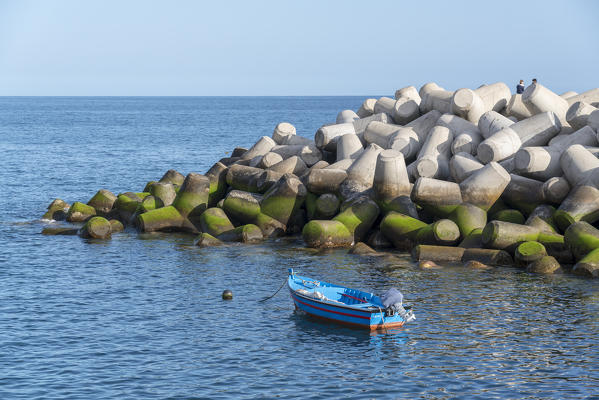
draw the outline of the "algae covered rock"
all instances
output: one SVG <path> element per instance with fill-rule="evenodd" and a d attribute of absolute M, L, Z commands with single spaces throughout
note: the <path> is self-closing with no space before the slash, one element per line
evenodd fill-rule
<path fill-rule="evenodd" d="M 302 231 L 302 236 L 304 241 L 308 247 L 317 248 L 350 247 L 353 242 L 353 236 L 342 222 L 331 220 L 312 220 L 305 225 Z"/>
<path fill-rule="evenodd" d="M 110 222 L 103 217 L 99 216 L 95 216 L 88 220 L 83 227 L 79 230 L 79 235 L 84 238 L 103 239 L 110 239 L 112 231 Z"/>
<path fill-rule="evenodd" d="M 254 243 L 261 242 L 264 238 L 261 229 L 257 226 L 253 224 L 247 224 L 228 231 L 219 235 L 218 239 L 222 241 L 236 242 L 249 243 Z"/>
<path fill-rule="evenodd" d="M 112 209 L 114 205 L 117 200 L 117 196 L 111 192 L 105 189 L 101 189 L 89 200 L 87 204 L 95 209 L 98 215 L 105 215 L 109 213 Z"/>
<path fill-rule="evenodd" d="M 220 162 L 217 162 L 210 168 L 206 174 L 210 181 L 209 198 L 208 207 L 212 207 L 216 205 L 219 201 L 223 199 L 226 193 L 227 187 L 226 177 L 227 173 L 227 166 Z"/>
<path fill-rule="evenodd" d="M 199 222 L 202 232 L 207 233 L 215 237 L 225 232 L 235 229 L 235 228 L 223 210 L 219 208 L 209 208 L 201 214 L 199 218 Z"/>
<path fill-rule="evenodd" d="M 138 202 L 138 207 L 136 211 L 139 213 L 143 213 L 149 211 L 154 210 L 154 209 L 163 207 L 164 205 L 160 199 L 152 195 L 150 195 L 143 198 L 139 204 Z"/>
<path fill-rule="evenodd" d="M 176 193 L 174 185 L 170 183 L 158 182 L 150 186 L 150 194 L 157 198 L 162 202 L 164 206 L 168 206 L 172 205 L 177 193 Z"/>
<path fill-rule="evenodd" d="M 208 233 L 204 232 L 201 232 L 195 241 L 195 245 L 201 247 L 209 247 L 220 246 L 224 244 L 222 241 L 216 238 Z"/>
<path fill-rule="evenodd" d="M 370 255 L 370 256 L 374 255 L 378 255 L 378 252 L 366 244 L 362 242 L 358 242 L 351 248 L 349 252 L 350 254 L 359 255 Z"/>
<path fill-rule="evenodd" d="M 120 219 L 128 223 L 136 212 L 138 208 L 138 204 L 142 202 L 142 197 L 135 193 L 131 192 L 126 192 L 118 195 L 114 207 L 118 212 Z"/>
<path fill-rule="evenodd" d="M 75 202 L 69 209 L 68 214 L 67 212 L 66 220 L 70 222 L 83 222 L 96 215 L 96 210 L 92 207 L 87 205 L 80 202 Z"/>
<path fill-rule="evenodd" d="M 42 217 L 42 219 L 53 220 L 60 221 L 66 219 L 66 218 L 70 205 L 64 201 L 60 199 L 56 199 L 50 203 L 51 204 L 47 207 L 47 211 Z"/>
<path fill-rule="evenodd" d="M 251 223 L 256 220 L 256 219 L 261 212 L 260 203 L 262 199 L 262 196 L 255 194 L 239 190 L 232 190 L 223 201 L 223 209 L 230 218 L 244 224 Z"/>
<path fill-rule="evenodd" d="M 175 170 L 171 169 L 165 173 L 159 181 L 159 182 L 164 183 L 168 183 L 172 184 L 176 186 L 181 186 L 183 183 L 185 178 L 184 175 Z"/>
<path fill-rule="evenodd" d="M 76 228 L 66 227 L 47 227 L 42 230 L 41 234 L 44 235 L 52 236 L 63 235 L 71 236 L 78 235 L 80 229 Z"/>
<path fill-rule="evenodd" d="M 384 236 L 392 243 L 395 248 L 402 249 L 407 249 L 411 248 L 411 244 L 420 229 L 427 226 L 427 224 L 419 220 L 409 216 L 391 211 L 381 220 L 380 229 Z"/>
<path fill-rule="evenodd" d="M 307 193 L 306 189 L 302 182 L 295 176 L 291 174 L 286 174 L 266 192 L 261 202 L 261 212 L 275 219 L 286 226 L 290 218 L 303 204 Z"/>
<path fill-rule="evenodd" d="M 572 270 L 573 273 L 582 276 L 592 278 L 599 278 L 599 249 L 594 249 L 581 259 L 574 266 Z"/>
<path fill-rule="evenodd" d="M 531 263 L 541 259 L 548 254 L 545 248 L 541 243 L 534 241 L 528 241 L 522 243 L 516 248 L 515 255 L 515 259 L 517 263 L 522 266 L 526 266 Z"/>
<path fill-rule="evenodd" d="M 527 266 L 526 271 L 530 272 L 542 274 L 550 274 L 562 272 L 562 269 L 559 263 L 554 257 L 550 256 L 544 256 L 539 259 L 534 261 Z"/>
<path fill-rule="evenodd" d="M 169 206 L 160 208 L 138 215 L 137 220 L 137 227 L 142 232 L 169 231 L 176 231 L 182 229 L 185 220 L 174 206 Z"/>
<path fill-rule="evenodd" d="M 343 223 L 352 235 L 355 242 L 362 240 L 375 222 L 379 214 L 379 207 L 373 200 L 366 196 L 360 196 L 349 204 L 351 205 L 337 215 L 333 220 Z"/>
<path fill-rule="evenodd" d="M 206 210 L 208 206 L 210 186 L 210 182 L 209 178 L 203 175 L 195 173 L 190 173 L 185 178 L 172 204 L 180 213 L 184 217 L 186 217 L 193 221 L 194 217 L 198 217 Z"/>
<path fill-rule="evenodd" d="M 124 230 L 124 226 L 122 222 L 118 220 L 114 219 L 110 219 L 109 222 L 111 226 L 111 233 L 116 233 L 121 232 Z"/>

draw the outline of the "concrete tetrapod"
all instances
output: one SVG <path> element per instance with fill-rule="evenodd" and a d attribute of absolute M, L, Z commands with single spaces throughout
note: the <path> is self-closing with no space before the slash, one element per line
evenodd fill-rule
<path fill-rule="evenodd" d="M 389 139 L 388 148 L 401 152 L 406 160 L 412 160 L 417 154 L 425 140 L 430 130 L 435 126 L 437 121 L 441 115 L 440 111 L 433 110 L 416 119 L 394 133 Z"/>
<path fill-rule="evenodd" d="M 227 184 L 234 189 L 239 190 L 256 193 L 259 191 L 257 183 L 258 179 L 264 170 L 259 168 L 252 167 L 241 165 L 233 165 L 228 168 L 226 179 Z"/>
<path fill-rule="evenodd" d="M 499 161 L 504 160 L 516 153 L 520 147 L 533 146 L 542 146 L 547 144 L 554 136 L 558 134 L 561 128 L 561 124 L 555 114 L 548 112 L 544 112 L 516 123 L 495 133 L 480 144 L 477 150 L 477 156 L 481 162 L 485 164 L 494 161 Z"/>
<path fill-rule="evenodd" d="M 448 246 L 455 244 L 460 237 L 460 231 L 457 225 L 449 219 L 439 219 L 437 221 L 427 225 L 418 230 L 413 240 L 417 244 L 444 245 Z"/>
<path fill-rule="evenodd" d="M 427 92 L 423 95 L 421 94 L 420 110 L 423 115 L 433 110 L 436 110 L 442 113 L 451 113 L 451 105 L 452 99 L 454 92 L 442 89 L 438 89 Z"/>
<path fill-rule="evenodd" d="M 195 173 L 189 173 L 186 177 L 172 204 L 184 218 L 188 218 L 192 223 L 208 208 L 208 204 L 210 187 L 210 179 L 203 175 Z"/>
<path fill-rule="evenodd" d="M 137 216 L 137 227 L 142 232 L 169 231 L 179 231 L 183 226 L 185 219 L 174 206 L 167 206 L 146 212 Z"/>
<path fill-rule="evenodd" d="M 522 95 L 522 101 L 534 116 L 535 115 L 546 112 L 554 112 L 562 124 L 566 124 L 566 114 L 569 107 L 568 102 L 552 91 L 538 83 L 534 83 L 527 87 Z"/>
<path fill-rule="evenodd" d="M 566 116 L 567 123 L 571 125 L 573 129 L 580 129 L 588 125 L 588 119 L 591 113 L 597 110 L 597 108 L 587 103 L 579 101 L 572 104 L 568 109 Z"/>
<path fill-rule="evenodd" d="M 135 193 L 131 192 L 126 192 L 118 195 L 114 207 L 118 212 L 120 220 L 128 224 L 138 209 L 139 204 L 141 203 L 143 199 Z M 163 206 L 162 201 L 159 200 L 161 208 Z"/>
<path fill-rule="evenodd" d="M 377 121 L 373 121 L 368 124 L 364 133 L 364 139 L 366 143 L 374 143 L 384 148 L 388 148 L 389 146 L 390 138 L 403 127 L 399 125 L 391 124 Z M 338 154 L 337 160 L 341 159 Z"/>
<path fill-rule="evenodd" d="M 577 262 L 574 266 L 572 270 L 573 273 L 582 276 L 592 278 L 599 278 L 599 248 L 591 251 Z"/>
<path fill-rule="evenodd" d="M 117 199 L 116 195 L 109 191 L 104 189 L 100 189 L 88 202 L 87 205 L 94 207 L 98 215 L 105 215 L 109 213 L 112 209 Z"/>
<path fill-rule="evenodd" d="M 401 98 L 407 98 L 415 100 L 419 103 L 421 99 L 420 95 L 417 89 L 413 86 L 409 86 L 396 90 L 394 98 L 397 100 Z"/>
<path fill-rule="evenodd" d="M 433 245 L 417 245 L 412 250 L 411 255 L 413 260 L 418 261 L 451 262 L 455 263 L 459 262 L 476 261 L 486 264 L 493 265 L 512 265 L 512 258 L 508 253 L 502 250 L 488 249 L 480 249 Z"/>
<path fill-rule="evenodd" d="M 65 219 L 70 206 L 71 205 L 60 199 L 55 199 L 48 205 L 47 210 L 44 214 L 41 219 L 51 220 L 55 220 L 57 221 Z"/>
<path fill-rule="evenodd" d="M 479 207 L 468 203 L 462 203 L 455 208 L 449 216 L 449 217 L 458 227 L 462 238 L 467 237 L 470 233 L 476 229 L 483 229 L 487 222 L 487 212 Z"/>
<path fill-rule="evenodd" d="M 272 139 L 266 136 L 262 136 L 250 149 L 241 156 L 241 160 L 250 160 L 257 156 L 262 156 L 269 152 L 273 147 L 278 144 Z"/>
<path fill-rule="evenodd" d="M 473 173 L 466 179 L 459 184 L 461 195 L 463 201 L 474 205 L 481 208 L 486 211 L 497 201 L 511 181 L 511 177 L 499 163 L 491 162 Z"/>
<path fill-rule="evenodd" d="M 375 197 L 380 208 L 385 212 L 392 210 L 401 212 L 402 210 L 406 214 L 414 216 L 416 209 L 409 197 L 411 192 L 411 187 L 403 156 L 402 154 L 393 150 L 382 150 L 378 156 L 375 171 L 373 186 Z"/>
<path fill-rule="evenodd" d="M 416 182 L 412 189 L 411 198 L 413 202 L 419 205 L 428 212 L 441 218 L 445 218 L 451 214 L 455 209 L 459 205 L 463 202 L 459 184 L 448 182 L 431 178 L 419 178 Z"/>
<path fill-rule="evenodd" d="M 83 222 L 96 215 L 96 209 L 80 202 L 74 202 L 69 209 L 66 216 L 66 220 L 69 222 Z"/>
<path fill-rule="evenodd" d="M 537 146 L 520 148 L 516 153 L 514 158 L 515 172 L 531 178 L 545 181 L 545 180 L 563 175 L 560 159 L 563 153 L 571 146 L 576 144 L 584 146 L 598 146 L 597 135 L 592 128 L 586 126 L 567 136 L 564 140 L 546 147 L 541 147 Z"/>
<path fill-rule="evenodd" d="M 229 218 L 236 222 L 243 224 L 251 223 L 256 220 L 258 216 L 261 212 L 260 207 L 260 203 L 262 199 L 262 196 L 244 191 L 236 190 L 231 190 L 225 198 L 223 204 L 223 209 Z"/>
<path fill-rule="evenodd" d="M 404 125 L 412 121 L 420 116 L 420 99 L 418 96 L 418 100 L 412 98 L 406 97 L 401 97 L 395 102 L 392 114 L 393 121 L 399 124 Z"/>
<path fill-rule="evenodd" d="M 588 184 L 595 186 L 599 183 L 599 159 L 583 146 L 578 144 L 575 144 L 568 147 L 562 155 L 560 160 L 560 164 L 566 178 L 572 187 Z"/>
<path fill-rule="evenodd" d="M 338 114 L 336 118 L 336 124 L 352 122 L 355 120 L 360 118 L 357 114 L 357 113 L 352 110 L 343 110 L 338 113 Z"/>
<path fill-rule="evenodd" d="M 114 219 L 109 220 L 109 221 L 111 228 L 111 234 L 114 233 L 122 232 L 124 230 L 124 226 L 122 222 L 118 220 Z"/>
<path fill-rule="evenodd" d="M 356 199 L 346 208 L 333 218 L 334 221 L 338 221 L 344 224 L 353 237 L 354 242 L 362 241 L 366 234 L 374 224 L 379 214 L 379 208 L 375 202 L 366 196 L 361 196 Z"/>
<path fill-rule="evenodd" d="M 427 224 L 415 218 L 399 213 L 391 211 L 387 214 L 380 223 L 380 229 L 382 234 L 392 243 L 395 248 L 405 250 L 410 249 L 414 241 L 419 230 L 427 226 Z"/>
<path fill-rule="evenodd" d="M 103 239 L 110 239 L 112 230 L 110 222 L 106 219 L 100 216 L 95 216 L 88 220 L 79 231 L 79 236 L 84 238 Z"/>
<path fill-rule="evenodd" d="M 375 144 L 369 144 L 356 160 L 352 163 L 351 167 L 347 170 L 347 178 L 341 184 L 339 188 L 340 193 L 344 199 L 348 199 L 369 189 L 373 186 L 375 172 L 378 155 L 382 151 L 381 147 Z"/>
<path fill-rule="evenodd" d="M 261 202 L 261 212 L 275 219 L 284 225 L 287 225 L 291 217 L 303 204 L 307 192 L 306 188 L 300 180 L 295 176 L 291 174 L 286 174 L 266 192 Z"/>
<path fill-rule="evenodd" d="M 355 134 L 362 137 L 369 123 L 373 121 L 379 121 L 384 123 L 388 123 L 390 119 L 386 113 L 379 113 L 356 120 L 351 123 L 325 125 L 318 129 L 315 135 L 315 144 L 320 149 L 330 151 L 335 151 L 336 147 L 336 142 L 339 137 L 346 134 Z"/>
<path fill-rule="evenodd" d="M 457 90 L 453 95 L 451 101 L 451 112 L 456 115 L 468 120 L 473 123 L 477 124 L 482 114 L 489 111 L 500 111 L 506 107 L 511 97 L 511 91 L 504 82 L 498 82 L 493 84 L 483 86 L 475 90 L 467 89 L 466 88 Z"/>
<path fill-rule="evenodd" d="M 317 194 L 334 193 L 338 192 L 340 185 L 347 177 L 347 172 L 340 169 L 331 169 L 325 168 L 311 171 L 307 177 L 306 182 L 306 186 L 310 192 Z"/>
<path fill-rule="evenodd" d="M 360 118 L 365 118 L 374 114 L 374 106 L 376 103 L 377 99 L 371 98 L 369 98 L 364 101 L 361 106 L 356 113 Z"/>
<path fill-rule="evenodd" d="M 579 94 L 575 92 L 570 92 L 574 94 L 572 96 L 564 97 L 567 101 L 569 105 L 582 101 L 591 104 L 599 104 L 599 88 L 594 88 Z"/>
<path fill-rule="evenodd" d="M 387 113 L 390 117 L 393 113 L 396 100 L 388 97 L 382 97 L 377 100 L 377 101 L 374 106 L 374 112 L 375 114 L 382 113 Z"/>
<path fill-rule="evenodd" d="M 276 172 L 281 174 L 285 174 L 289 173 L 298 176 L 304 173 L 308 168 L 304 162 L 300 157 L 296 156 L 292 156 L 270 167 L 269 170 L 270 171 Z"/>
<path fill-rule="evenodd" d="M 517 265 L 524 267 L 531 263 L 541 259 L 547 255 L 546 249 L 541 243 L 534 241 L 522 242 L 524 243 L 519 244 L 515 251 L 514 259 L 515 259 Z"/>
<path fill-rule="evenodd" d="M 219 235 L 217 238 L 222 241 L 229 242 L 256 243 L 261 242 L 264 238 L 262 231 L 259 227 L 253 224 L 245 224 L 247 225 L 240 226 L 232 230 L 227 231 Z"/>
<path fill-rule="evenodd" d="M 342 222 L 332 220 L 312 220 L 305 225 L 302 231 L 302 236 L 307 247 L 318 248 L 351 247 L 353 241 L 353 236 Z"/>
<path fill-rule="evenodd" d="M 197 246 L 202 247 L 207 247 L 222 246 L 224 243 L 220 240 L 209 234 L 205 232 L 201 232 L 195 240 L 194 244 Z"/>
<path fill-rule="evenodd" d="M 486 139 L 490 137 L 497 132 L 514 124 L 514 121 L 502 115 L 495 111 L 489 111 L 481 115 L 478 121 L 478 127 L 482 136 Z"/>
<path fill-rule="evenodd" d="M 312 144 L 298 144 L 282 145 L 278 145 L 272 148 L 270 151 L 281 155 L 284 160 L 293 156 L 298 156 L 307 166 L 311 166 L 315 164 L 321 160 L 323 156 L 321 151 L 315 146 L 317 145 L 310 143 Z"/>
<path fill-rule="evenodd" d="M 223 233 L 234 229 L 235 228 L 223 210 L 219 208 L 213 207 L 214 208 L 209 208 L 202 213 L 199 219 L 199 224 L 201 231 L 209 234 L 215 237 Z"/>
<path fill-rule="evenodd" d="M 512 253 L 520 243 L 530 241 L 537 241 L 546 246 L 551 245 L 556 247 L 565 243 L 562 235 L 542 231 L 534 227 L 498 221 L 491 221 L 484 228 L 482 234 L 482 242 L 485 247 L 505 250 Z"/>
<path fill-rule="evenodd" d="M 544 191 L 544 183 L 536 180 L 513 174 L 510 174 L 510 180 L 503 192 L 502 199 L 510 206 L 521 211 L 526 214 L 529 214 L 537 206 L 546 202 L 546 199 Z"/>
<path fill-rule="evenodd" d="M 474 124 L 458 116 L 450 114 L 442 114 L 436 122 L 437 126 L 443 126 L 450 129 L 454 138 L 451 144 L 451 153 L 456 154 L 460 152 L 466 152 L 470 154 L 476 154 L 477 147 L 483 139 L 478 127 Z"/>
<path fill-rule="evenodd" d="M 526 267 L 526 271 L 529 272 L 543 274 L 550 274 L 562 272 L 561 266 L 555 258 L 551 256 L 545 256 L 531 263 Z"/>
<path fill-rule="evenodd" d="M 591 223 L 599 220 L 599 190 L 592 186 L 583 185 L 574 188 L 558 208 L 553 217 L 558 227 L 563 231 L 567 229 L 572 224 L 578 221 L 585 221 Z"/>
<path fill-rule="evenodd" d="M 458 183 L 462 182 L 466 179 L 476 171 L 484 167 L 484 166 L 480 161 L 470 154 L 465 152 L 461 152 L 456 154 L 451 158 L 449 162 L 449 166 L 450 174 L 454 181 Z"/>
<path fill-rule="evenodd" d="M 506 116 L 517 119 L 518 120 L 522 120 L 530 117 L 533 115 L 523 102 L 522 99 L 522 94 L 513 94 L 506 108 L 505 112 Z"/>
<path fill-rule="evenodd" d="M 556 210 L 553 206 L 547 205 L 539 205 L 530 213 L 526 221 L 525 220 L 525 225 L 532 226 L 539 229 L 543 231 L 552 232 L 557 232 L 556 225 L 553 216 Z"/>
<path fill-rule="evenodd" d="M 364 150 L 362 143 L 357 135 L 353 134 L 347 134 L 338 138 L 337 142 L 336 161 L 339 161 L 345 159 L 356 159 Z M 379 123 L 375 121 L 370 124 Z"/>
<path fill-rule="evenodd" d="M 206 176 L 209 178 L 210 182 L 209 197 L 208 206 L 214 206 L 219 201 L 224 198 L 227 188 L 226 175 L 227 177 L 227 168 L 222 162 L 217 162 L 206 172 Z"/>
<path fill-rule="evenodd" d="M 513 223 L 522 225 L 525 224 L 525 218 L 523 214 L 519 210 L 511 209 L 503 209 L 491 215 L 490 220 L 494 220 Z"/>
<path fill-rule="evenodd" d="M 168 206 L 172 205 L 177 195 L 174 184 L 169 183 L 158 182 L 150 185 L 150 194 L 157 198 L 161 201 L 164 206 Z"/>
<path fill-rule="evenodd" d="M 451 156 L 451 147 L 453 140 L 453 134 L 449 128 L 441 126 L 435 126 L 430 132 L 418 154 L 415 166 L 415 174 L 416 178 L 422 177 L 442 179 L 446 179 L 449 175 L 449 159 Z"/>
<path fill-rule="evenodd" d="M 329 194 L 323 194 L 319 196 L 315 199 L 314 208 L 314 219 L 329 219 L 334 217 L 338 213 L 339 209 L 340 202 L 338 198 L 333 194 L 327 193 Z"/>
<path fill-rule="evenodd" d="M 287 139 L 291 136 L 296 136 L 296 128 L 292 124 L 285 122 L 280 122 L 275 128 L 272 135 L 272 138 L 275 143 L 279 145 L 284 144 Z"/>
<path fill-rule="evenodd" d="M 572 253 L 575 259 L 579 260 L 592 251 L 599 248 L 599 230 L 588 223 L 583 221 L 577 221 L 579 222 L 572 223 L 566 230 L 564 234 L 564 239 L 565 243 Z"/>
<path fill-rule="evenodd" d="M 182 185 L 182 184 L 184 180 L 185 176 L 180 173 L 176 170 L 170 169 L 163 175 L 159 181 L 161 183 L 169 183 L 178 186 Z"/>

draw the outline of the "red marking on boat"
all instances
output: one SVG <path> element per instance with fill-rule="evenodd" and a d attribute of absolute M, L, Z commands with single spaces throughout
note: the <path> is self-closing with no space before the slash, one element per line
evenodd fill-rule
<path fill-rule="evenodd" d="M 363 299 L 361 299 L 357 297 L 352 296 L 344 293 L 341 293 L 342 296 L 345 296 L 351 298 L 355 300 L 357 300 L 363 303 L 366 303 L 367 301 Z"/>

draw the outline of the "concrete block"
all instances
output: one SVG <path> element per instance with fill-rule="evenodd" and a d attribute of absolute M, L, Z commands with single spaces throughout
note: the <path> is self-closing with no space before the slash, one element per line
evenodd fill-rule
<path fill-rule="evenodd" d="M 286 122 L 282 122 L 277 125 L 273 131 L 272 138 L 276 144 L 286 144 L 285 140 L 291 136 L 296 135 L 296 128 L 291 124 Z"/>
<path fill-rule="evenodd" d="M 598 109 L 587 103 L 582 101 L 577 101 L 579 102 L 572 103 L 568 109 L 566 115 L 566 119 L 568 123 L 574 129 L 580 129 L 588 124 L 588 119 L 591 113 Z"/>
<path fill-rule="evenodd" d="M 350 123 L 354 121 L 355 120 L 360 118 L 357 113 L 352 110 L 343 110 L 338 113 L 338 114 L 336 118 L 336 123 L 339 124 L 346 123 Z"/>
<path fill-rule="evenodd" d="M 489 111 L 483 114 L 482 114 L 478 122 L 478 126 L 480 133 L 485 139 L 488 138 L 497 132 L 514 124 L 514 121 L 502 115 L 495 111 Z"/>
<path fill-rule="evenodd" d="M 453 141 L 453 136 L 452 132 L 449 128 L 442 126 L 434 126 L 431 130 L 419 152 L 416 162 L 415 169 L 415 174 L 416 178 L 422 177 L 444 179 L 449 178 L 449 159 L 451 155 L 451 145 Z"/>
<path fill-rule="evenodd" d="M 506 107 L 505 111 L 506 117 L 513 117 L 518 120 L 522 120 L 530 117 L 533 115 L 529 109 L 526 106 L 522 100 L 522 94 L 514 94 L 511 98 Z"/>
<path fill-rule="evenodd" d="M 527 87 L 522 95 L 522 101 L 530 111 L 534 115 L 546 112 L 554 112 L 562 124 L 566 124 L 566 113 L 569 107 L 568 102 L 544 86 L 538 83 L 534 83 Z"/>
<path fill-rule="evenodd" d="M 435 126 L 437 121 L 442 114 L 438 111 L 434 110 L 425 114 L 401 128 L 393 135 L 389 138 L 389 148 L 401 152 L 406 160 L 413 160 L 416 156 L 431 129 Z"/>
<path fill-rule="evenodd" d="M 477 124 L 481 115 L 488 111 L 501 111 L 506 107 L 511 97 L 511 92 L 505 83 L 501 82 L 482 86 L 476 90 L 466 89 L 460 89 L 454 93 L 451 102 L 451 112 L 475 124 Z"/>
<path fill-rule="evenodd" d="M 340 161 L 344 159 L 355 159 L 362 153 L 364 149 L 362 143 L 357 135 L 353 134 L 346 134 L 337 139 L 337 161 Z M 379 123 L 377 122 L 371 122 L 374 123 Z"/>
<path fill-rule="evenodd" d="M 369 98 L 364 101 L 359 109 L 356 113 L 360 118 L 364 118 L 370 116 L 375 113 L 374 112 L 374 106 L 376 103 L 377 99 L 371 98 Z"/>

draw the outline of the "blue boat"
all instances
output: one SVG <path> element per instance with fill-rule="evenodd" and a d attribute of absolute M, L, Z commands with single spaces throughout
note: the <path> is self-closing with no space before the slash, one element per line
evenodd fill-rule
<path fill-rule="evenodd" d="M 296 275 L 293 270 L 289 268 L 288 286 L 291 296 L 297 308 L 314 317 L 347 325 L 374 330 L 400 327 L 415 319 L 414 312 L 403 307 L 402 303 L 403 297 L 397 289 L 392 288 L 380 297 L 370 293 Z"/>

